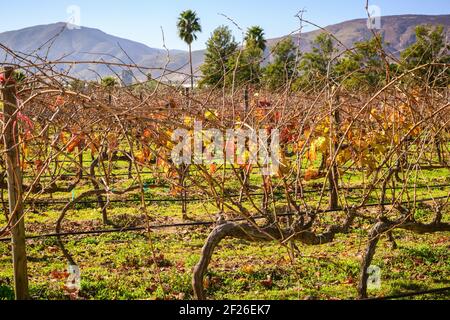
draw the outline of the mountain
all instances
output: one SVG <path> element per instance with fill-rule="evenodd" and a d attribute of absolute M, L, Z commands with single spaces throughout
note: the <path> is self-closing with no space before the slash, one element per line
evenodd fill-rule
<path fill-rule="evenodd" d="M 51 61 L 61 60 L 68 61 L 103 61 L 128 64 L 135 64 L 146 67 L 161 68 L 167 64 L 167 50 L 151 48 L 143 44 L 107 34 L 100 30 L 84 27 L 77 29 L 66 28 L 66 23 L 56 23 L 54 24 L 36 26 L 14 31 L 0 33 L 0 43 L 11 49 L 24 53 L 37 55 Z M 121 72 L 121 68 L 115 67 L 110 67 L 100 64 L 79 64 L 74 66 L 64 65 L 58 67 L 71 68 L 72 75 L 85 79 L 93 79 L 97 77 Z M 179 50 L 173 50 L 169 52 L 170 60 L 167 69 L 174 70 L 187 64 L 188 60 L 186 52 Z M 150 71 L 153 76 L 159 76 L 161 71 Z M 5 52 L 0 51 L 0 59 L 5 60 Z M 139 77 L 144 79 L 147 71 L 143 71 Z M 139 72 L 135 71 L 138 77 Z"/>
<path fill-rule="evenodd" d="M 167 69 L 188 73 L 188 53 L 181 50 L 173 50 L 169 51 L 170 62 L 166 50 L 151 48 L 143 44 L 107 34 L 100 30 L 84 27 L 77 29 L 67 29 L 65 23 L 57 23 L 53 24 L 36 26 L 14 31 L 0 33 L 0 43 L 16 51 L 37 54 L 41 57 L 48 57 L 48 60 L 81 61 L 101 61 L 134 64 L 151 68 L 162 68 L 167 65 Z M 415 27 L 422 24 L 439 25 L 444 25 L 447 33 L 450 29 L 450 15 L 400 15 L 381 17 L 381 32 L 388 44 L 387 49 L 394 54 L 398 54 L 408 46 L 415 41 Z M 345 46 L 350 47 L 356 42 L 370 38 L 373 34 L 367 27 L 367 19 L 356 19 L 325 27 L 325 29 L 334 34 Z M 62 65 L 58 66 L 63 69 L 70 68 L 72 75 L 84 79 L 95 79 L 99 77 L 116 73 L 121 74 L 120 68 L 91 63 L 91 64 Z M 298 44 L 299 35 L 302 52 L 311 50 L 311 42 L 322 30 L 317 30 L 292 36 Z M 204 50 L 193 51 L 193 60 L 196 70 L 203 62 Z M 134 72 L 137 78 L 141 79 L 145 78 L 146 71 L 135 70 Z M 165 79 L 176 80 L 184 80 L 185 76 L 168 75 Z M 269 48 L 272 47 L 284 37 L 268 40 Z M 150 70 L 153 77 L 161 75 L 161 70 Z M 5 52 L 0 49 L 0 62 L 7 58 Z"/>
<path fill-rule="evenodd" d="M 419 25 L 443 25 L 448 35 L 450 28 L 450 15 L 399 15 L 397 16 L 385 16 L 381 18 L 381 27 L 380 31 L 383 36 L 385 42 L 388 44 L 386 49 L 396 55 L 415 42 L 415 27 Z M 366 40 L 372 37 L 373 33 L 367 26 L 367 19 L 356 19 L 325 27 L 325 29 L 332 34 L 343 43 L 346 47 L 351 48 L 355 42 Z M 301 47 L 303 51 L 311 51 L 311 43 L 323 30 L 316 30 L 310 32 L 304 33 L 300 35 Z M 273 39 L 269 40 L 269 46 L 272 46 L 282 39 L 282 38 Z M 293 36 L 298 44 L 298 34 Z"/>

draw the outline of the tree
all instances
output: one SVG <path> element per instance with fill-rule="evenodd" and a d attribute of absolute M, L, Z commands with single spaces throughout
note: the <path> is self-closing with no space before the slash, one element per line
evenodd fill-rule
<path fill-rule="evenodd" d="M 26 77 L 25 73 L 24 72 L 19 70 L 15 70 L 14 73 L 14 79 L 16 82 L 17 83 L 23 83 L 25 81 Z"/>
<path fill-rule="evenodd" d="M 401 56 L 402 66 L 405 71 L 410 70 L 419 66 L 432 63 L 436 65 L 431 65 L 427 68 L 423 68 L 415 71 L 414 74 L 419 82 L 427 81 L 429 85 L 433 83 L 439 86 L 448 86 L 449 84 L 450 71 L 447 66 L 437 64 L 443 64 L 450 63 L 449 50 L 450 46 L 446 43 L 444 30 L 443 26 L 430 27 L 432 26 L 421 25 L 416 27 L 416 42 L 402 52 Z"/>
<path fill-rule="evenodd" d="M 296 48 L 295 44 L 293 43 L 292 38 L 288 37 L 278 43 L 274 49 L 273 54 L 273 62 L 268 65 L 263 71 L 263 82 L 272 90 L 276 90 L 283 86 L 291 79 L 295 72 Z"/>
<path fill-rule="evenodd" d="M 383 43 L 381 35 L 378 35 L 369 40 L 355 43 L 355 47 L 354 50 L 346 52 L 345 56 L 335 65 L 335 71 L 345 88 L 353 90 L 361 90 L 370 91 L 377 90 L 386 84 L 386 70 L 391 74 L 396 73 L 394 64 L 388 64 L 387 66 L 380 50 Z"/>
<path fill-rule="evenodd" d="M 300 77 L 296 81 L 294 85 L 296 89 L 302 88 L 304 89 L 319 88 L 323 86 L 327 79 L 327 76 L 333 76 L 333 65 L 331 64 L 336 50 L 335 50 L 332 38 L 328 33 L 320 33 L 313 42 L 313 47 L 312 52 L 306 53 L 303 56 L 300 63 L 299 68 Z"/>
<path fill-rule="evenodd" d="M 111 76 L 108 76 L 101 79 L 101 85 L 104 87 L 109 88 L 113 88 L 113 87 L 117 86 L 118 82 L 116 78 Z"/>
<path fill-rule="evenodd" d="M 251 46 L 255 46 L 263 51 L 266 49 L 266 41 L 264 33 L 264 30 L 259 26 L 251 26 L 247 31 L 244 40 L 246 44 L 246 47 L 248 47 L 250 42 Z"/>
<path fill-rule="evenodd" d="M 109 76 L 102 78 L 101 83 L 102 86 L 108 89 L 108 96 L 109 104 L 113 103 L 112 102 L 112 98 L 111 93 L 112 89 L 117 86 L 118 82 L 116 78 Z"/>
<path fill-rule="evenodd" d="M 203 76 L 200 85 L 223 85 L 225 77 L 230 70 L 230 66 L 229 62 L 237 48 L 237 44 L 230 30 L 227 26 L 220 26 L 212 33 L 206 44 L 207 46 L 205 56 L 205 61 L 201 68 Z"/>
<path fill-rule="evenodd" d="M 200 20 L 197 16 L 196 12 L 191 10 L 186 10 L 181 13 L 178 20 L 177 24 L 178 32 L 179 37 L 186 43 L 188 44 L 189 50 L 189 58 L 191 78 L 191 89 L 195 88 L 194 87 L 194 77 L 192 55 L 192 44 L 194 40 L 197 40 L 197 33 L 203 31 L 200 24 Z"/>
<path fill-rule="evenodd" d="M 77 79 L 75 79 L 71 81 L 70 84 L 69 83 L 71 89 L 77 92 L 80 92 L 84 90 L 87 84 L 85 81 Z"/>
<path fill-rule="evenodd" d="M 266 41 L 264 37 L 264 33 L 262 28 L 258 26 L 254 26 L 249 28 L 244 39 L 245 43 L 244 49 L 235 53 L 233 58 L 230 61 L 230 70 L 236 70 L 236 78 L 233 73 L 228 77 L 227 82 L 232 82 L 233 80 L 238 84 L 258 84 L 261 79 L 261 63 L 266 45 Z"/>

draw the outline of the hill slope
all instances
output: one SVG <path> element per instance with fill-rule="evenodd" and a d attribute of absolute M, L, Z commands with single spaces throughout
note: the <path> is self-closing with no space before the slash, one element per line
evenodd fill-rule
<path fill-rule="evenodd" d="M 107 34 L 97 29 L 83 27 L 79 29 L 67 29 L 65 23 L 55 23 L 55 24 L 35 26 L 15 31 L 0 33 L 0 42 L 11 49 L 25 53 L 33 53 L 52 61 L 61 59 L 67 61 L 104 61 L 131 64 L 135 63 L 142 66 L 159 68 L 164 66 L 167 62 L 167 50 L 151 48 L 143 44 Z M 81 78 L 92 79 L 98 74 L 102 76 L 113 73 L 107 66 L 92 64 L 88 65 L 75 65 L 71 73 Z M 168 67 L 175 69 L 188 62 L 185 51 L 174 50 L 170 52 L 170 56 L 173 60 Z M 0 52 L 0 58 L 4 60 L 4 52 Z M 116 68 L 111 68 L 116 72 L 121 72 Z"/>
<path fill-rule="evenodd" d="M 151 48 L 143 44 L 107 34 L 99 30 L 85 27 L 71 30 L 65 28 L 64 22 L 55 24 L 35 26 L 15 31 L 0 33 L 0 42 L 11 49 L 25 53 L 34 53 L 52 60 L 62 59 L 66 61 L 103 61 L 135 64 L 152 68 L 162 68 L 168 63 L 167 52 L 162 49 Z M 387 16 L 382 18 L 382 33 L 389 44 L 388 49 L 396 55 L 416 40 L 414 30 L 417 25 L 426 24 L 436 25 L 440 24 L 445 26 L 447 33 L 450 29 L 450 15 L 427 16 L 423 15 L 403 15 L 399 16 Z M 356 42 L 369 38 L 373 35 L 366 25 L 367 19 L 356 19 L 325 27 L 349 48 Z M 119 68 L 111 68 L 98 64 L 81 64 L 72 66 L 71 74 L 84 79 L 93 79 L 116 72 L 120 73 Z M 188 53 L 180 50 L 171 50 L 169 55 L 170 59 L 167 69 L 188 72 Z M 311 42 L 321 31 L 318 30 L 301 34 L 301 49 L 308 52 L 311 48 Z M 203 62 L 204 50 L 200 50 L 193 53 L 193 59 L 196 70 Z M 284 37 L 268 40 L 269 47 L 274 45 Z M 171 75 L 166 79 L 181 80 L 185 77 Z M 5 60 L 5 52 L 0 49 L 0 60 Z M 159 76 L 162 72 L 155 70 L 151 72 L 153 76 Z M 136 73 L 137 78 L 145 78 L 144 74 Z M 298 40 L 298 35 L 293 36 Z"/>
<path fill-rule="evenodd" d="M 392 53 L 397 54 L 413 43 L 415 40 L 415 27 L 419 25 L 442 25 L 446 28 L 447 34 L 450 29 L 450 15 L 437 15 L 433 16 L 421 15 L 400 15 L 398 16 L 386 16 L 381 18 L 381 32 L 385 40 L 388 44 L 388 48 Z M 356 42 L 366 40 L 373 36 L 372 31 L 367 28 L 367 19 L 356 19 L 325 27 L 325 29 L 334 35 L 347 47 L 351 47 Z M 301 46 L 303 51 L 307 51 L 311 50 L 311 43 L 317 35 L 321 33 L 321 29 L 301 34 Z M 269 40 L 271 46 L 283 38 Z"/>

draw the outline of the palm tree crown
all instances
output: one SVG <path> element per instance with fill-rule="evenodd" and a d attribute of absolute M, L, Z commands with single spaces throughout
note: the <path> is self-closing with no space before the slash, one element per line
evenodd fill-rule
<path fill-rule="evenodd" d="M 190 10 L 186 10 L 181 13 L 178 20 L 177 25 L 179 37 L 188 44 L 189 48 L 189 60 L 191 75 L 191 88 L 193 91 L 194 85 L 194 76 L 192 56 L 192 48 L 191 46 L 193 41 L 197 39 L 196 33 L 203 31 L 200 24 L 200 20 L 197 15 L 195 11 Z"/>
<path fill-rule="evenodd" d="M 266 41 L 264 31 L 260 26 L 253 26 L 248 29 L 244 39 L 246 43 L 252 42 L 259 48 L 264 51 L 266 48 Z"/>
<path fill-rule="evenodd" d="M 195 40 L 197 40 L 197 36 L 196 33 L 203 31 L 200 24 L 200 20 L 197 15 L 195 11 L 190 10 L 186 10 L 181 13 L 178 20 L 177 25 L 179 37 L 185 42 L 189 45 Z"/>
<path fill-rule="evenodd" d="M 101 85 L 105 87 L 110 89 L 116 86 L 117 86 L 117 79 L 111 76 L 108 76 L 101 79 Z"/>

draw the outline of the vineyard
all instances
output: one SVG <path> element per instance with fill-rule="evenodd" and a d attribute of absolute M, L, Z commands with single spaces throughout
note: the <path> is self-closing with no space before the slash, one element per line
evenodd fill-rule
<path fill-rule="evenodd" d="M 425 77 L 443 64 L 427 63 L 397 74 L 388 74 L 384 85 L 374 90 L 349 90 L 328 77 L 314 89 L 292 91 L 286 88 L 271 90 L 247 84 L 233 84 L 231 88 L 202 88 L 191 90 L 157 81 L 128 86 L 92 82 L 84 83 L 59 70 L 59 66 L 75 62 L 44 60 L 2 47 L 15 62 L 0 64 L 2 124 L 1 199 L 3 211 L 0 221 L 0 299 L 202 299 L 363 299 L 426 292 L 414 298 L 449 298 L 450 260 L 449 252 L 450 210 L 450 128 L 449 87 L 436 85 L 439 77 L 448 83 L 446 70 L 430 85 L 419 85 L 410 78 L 425 84 Z M 214 129 L 224 138 L 227 129 L 254 131 L 279 132 L 279 164 L 271 175 L 266 175 L 270 164 L 258 161 L 236 164 L 234 157 L 220 160 L 209 151 L 212 141 L 207 132 Z M 172 151 L 179 141 L 173 138 L 178 129 L 192 136 L 197 122 L 202 122 L 203 142 L 199 148 L 210 156 L 206 162 L 177 165 Z M 107 67 L 139 70 L 144 74 L 150 70 L 133 65 L 104 63 Z M 237 136 L 227 140 L 221 151 L 236 151 Z M 379 271 L 379 287 L 372 286 L 374 269 Z M 248 160 L 248 151 L 241 150 L 240 156 Z"/>

